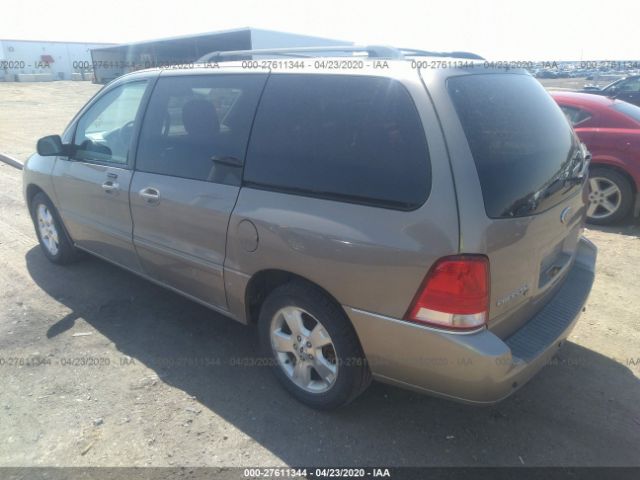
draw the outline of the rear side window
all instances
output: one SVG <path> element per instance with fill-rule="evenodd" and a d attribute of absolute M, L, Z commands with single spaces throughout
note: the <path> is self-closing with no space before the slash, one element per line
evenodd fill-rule
<path fill-rule="evenodd" d="M 560 105 L 561 110 L 562 110 L 566 117 L 573 126 L 577 126 L 583 123 L 587 120 L 591 118 L 591 114 L 588 112 L 579 108 L 562 105 Z"/>
<path fill-rule="evenodd" d="M 266 80 L 266 75 L 222 75 L 181 76 L 160 78 L 154 90 L 143 122 L 136 161 L 136 169 L 145 172 L 234 185 L 240 185 L 242 168 L 251 125 L 260 94 Z"/>
<path fill-rule="evenodd" d="M 406 90 L 399 82 L 385 78 L 331 75 L 283 75 L 272 75 L 268 81 L 256 116 L 245 167 L 244 180 L 249 186 L 285 191 L 298 194 L 405 210 L 415 209 L 427 199 L 431 182 L 429 156 L 423 128 L 413 101 Z"/>
<path fill-rule="evenodd" d="M 537 80 L 528 75 L 510 74 L 481 74 L 455 77 L 448 79 L 448 89 L 463 128 L 477 168 L 487 215 L 492 218 L 517 217 L 539 213 L 561 202 L 564 197 L 573 193 L 579 186 L 573 181 L 573 189 L 562 181 L 578 168 L 581 160 L 579 145 L 569 123 L 558 106 Z"/>
<path fill-rule="evenodd" d="M 621 92 L 640 92 L 640 77 L 632 78 L 624 80 L 614 84 L 617 90 Z"/>

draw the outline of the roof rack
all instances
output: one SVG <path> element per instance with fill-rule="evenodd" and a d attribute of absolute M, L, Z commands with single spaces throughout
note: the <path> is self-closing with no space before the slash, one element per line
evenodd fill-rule
<path fill-rule="evenodd" d="M 485 58 L 477 54 L 470 52 L 459 51 L 445 52 L 438 52 L 413 49 L 402 48 L 398 50 L 406 57 L 419 56 L 438 57 L 457 58 L 466 59 L 481 60 L 485 60 Z"/>
<path fill-rule="evenodd" d="M 364 54 L 370 58 L 401 59 L 417 56 L 423 56 L 457 58 L 484 60 L 484 58 L 476 54 L 468 52 L 435 52 L 413 49 L 402 49 L 386 46 L 361 46 L 346 45 L 342 46 L 328 46 L 281 48 L 227 51 L 216 51 L 208 53 L 199 58 L 195 63 L 203 63 L 228 60 L 253 58 L 254 55 L 263 56 L 306 58 L 329 56 L 326 54 L 339 53 Z"/>

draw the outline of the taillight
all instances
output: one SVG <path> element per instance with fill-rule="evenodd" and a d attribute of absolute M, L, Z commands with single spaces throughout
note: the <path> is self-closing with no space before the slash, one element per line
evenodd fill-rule
<path fill-rule="evenodd" d="M 478 255 L 461 255 L 443 258 L 437 261 L 426 276 L 405 317 L 408 320 L 456 330 L 475 329 L 485 324 L 488 318 L 489 308 L 489 263 L 486 257 Z"/>

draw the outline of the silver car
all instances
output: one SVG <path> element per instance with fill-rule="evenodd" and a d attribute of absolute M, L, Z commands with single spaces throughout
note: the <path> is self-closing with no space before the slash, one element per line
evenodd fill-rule
<path fill-rule="evenodd" d="M 322 57 L 307 48 L 308 58 L 277 56 L 279 69 L 267 61 L 234 61 L 200 66 L 136 72 L 114 80 L 86 104 L 61 136 L 44 137 L 24 168 L 24 192 L 44 255 L 58 265 L 77 260 L 79 251 L 98 256 L 247 325 L 257 325 L 266 361 L 285 388 L 299 400 L 315 408 L 334 408 L 352 401 L 373 379 L 447 398 L 479 404 L 498 402 L 523 385 L 554 355 L 578 319 L 593 283 L 596 248 L 581 236 L 586 210 L 588 155 L 557 105 L 536 80 L 523 70 L 500 70 L 470 54 L 447 60 L 447 68 L 432 68 L 434 54 L 363 47 L 364 56 Z"/>

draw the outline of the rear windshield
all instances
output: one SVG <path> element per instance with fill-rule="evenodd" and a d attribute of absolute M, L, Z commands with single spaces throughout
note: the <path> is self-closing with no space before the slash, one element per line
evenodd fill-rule
<path fill-rule="evenodd" d="M 613 103 L 612 108 L 630 117 L 637 122 L 640 122 L 640 107 L 623 101 L 617 101 Z"/>
<path fill-rule="evenodd" d="M 492 218 L 518 217 L 539 213 L 561 202 L 565 196 L 574 191 L 577 182 L 565 181 L 580 168 L 581 150 L 572 129 L 561 110 L 536 79 L 527 75 L 509 74 L 482 74 L 455 77 L 448 80 L 448 89 L 463 127 L 475 162 L 481 185 L 487 215 Z"/>

